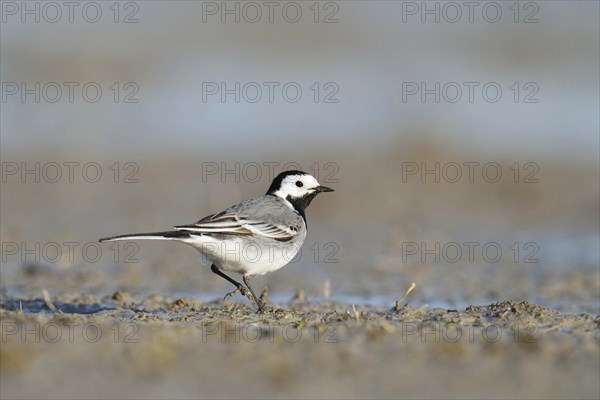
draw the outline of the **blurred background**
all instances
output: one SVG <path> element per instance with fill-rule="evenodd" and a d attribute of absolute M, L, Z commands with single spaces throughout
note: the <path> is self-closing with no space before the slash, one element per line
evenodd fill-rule
<path fill-rule="evenodd" d="M 319 196 L 307 210 L 309 233 L 301 255 L 285 268 L 254 280 L 255 289 L 268 288 L 270 301 L 285 308 L 293 296 L 329 306 L 325 299 L 361 306 L 391 307 L 414 281 L 416 288 L 405 302 L 414 307 L 456 309 L 508 300 L 527 301 L 571 313 L 600 314 L 599 3 L 594 1 L 407 2 L 377 1 L 216 2 L 184 1 L 78 2 L 1 1 L 0 57 L 1 93 L 0 291 L 4 305 L 41 297 L 42 290 L 63 303 L 107 301 L 118 290 L 140 299 L 185 297 L 198 302 L 218 300 L 231 289 L 191 247 L 171 242 L 97 243 L 99 237 L 127 233 L 157 231 L 194 221 L 244 199 L 265 193 L 274 174 L 290 168 L 306 170 L 336 192 Z M 14 341 L 2 347 L 3 395 L 7 397 L 188 397 L 248 396 L 347 397 L 469 397 L 528 397 L 597 397 L 597 337 L 569 336 L 557 329 L 546 347 L 493 346 L 488 343 L 459 347 L 405 345 L 397 337 L 355 336 L 350 329 L 345 346 L 223 344 L 198 346 L 198 329 L 184 331 L 180 323 L 142 322 L 140 347 L 125 345 L 54 344 L 28 345 Z M 108 322 L 84 311 L 59 317 Z M 51 318 L 24 304 L 25 318 Z"/>
<path fill-rule="evenodd" d="M 177 293 L 211 299 L 229 289 L 227 283 L 209 273 L 193 249 L 169 242 L 141 242 L 132 248 L 96 246 L 95 239 L 113 234 L 160 230 L 193 221 L 243 199 L 265 193 L 273 175 L 291 167 L 308 171 L 337 192 L 317 199 L 307 212 L 310 231 L 302 256 L 286 268 L 257 281 L 282 301 L 301 289 L 314 299 L 329 295 L 333 298 L 390 305 L 413 281 L 418 285 L 410 300 L 417 304 L 437 304 L 452 307 L 507 298 L 539 302 L 566 310 L 598 312 L 599 290 L 599 60 L 598 2 L 556 2 L 478 3 L 471 8 L 460 3 L 364 2 L 277 3 L 273 8 L 254 2 L 153 2 L 79 3 L 71 9 L 56 4 L 2 2 L 2 147 L 1 235 L 3 244 L 2 292 L 11 296 L 51 291 L 106 294 L 118 289 L 142 293 Z"/>

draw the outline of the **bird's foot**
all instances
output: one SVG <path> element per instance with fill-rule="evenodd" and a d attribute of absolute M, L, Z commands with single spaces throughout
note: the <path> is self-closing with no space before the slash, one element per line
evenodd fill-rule
<path fill-rule="evenodd" d="M 239 291 L 241 295 L 248 297 L 251 301 L 252 299 L 252 295 L 248 290 L 241 286 L 237 287 L 232 291 L 226 294 L 223 299 L 225 299 L 228 297 L 232 296 Z"/>
<path fill-rule="evenodd" d="M 257 314 L 271 314 L 275 316 L 280 316 L 285 315 L 289 313 L 287 310 L 276 307 L 264 305 L 262 307 L 257 309 Z"/>

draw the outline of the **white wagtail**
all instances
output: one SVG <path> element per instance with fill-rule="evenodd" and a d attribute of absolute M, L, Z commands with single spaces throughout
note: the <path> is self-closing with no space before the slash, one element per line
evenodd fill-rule
<path fill-rule="evenodd" d="M 190 225 L 175 226 L 171 231 L 122 235 L 100 239 L 100 242 L 119 240 L 154 239 L 179 241 L 192 246 L 202 253 L 212 264 L 211 271 L 232 283 L 237 288 L 225 296 L 232 295 L 238 291 L 243 295 L 252 298 L 258 307 L 259 312 L 263 310 L 262 302 L 258 299 L 249 282 L 250 277 L 262 275 L 279 269 L 287 264 L 296 256 L 307 235 L 305 210 L 318 193 L 334 191 L 333 189 L 323 186 L 311 175 L 301 171 L 293 170 L 280 173 L 273 181 L 266 195 L 247 200 L 232 206 L 221 212 L 210 215 Z M 244 286 L 224 273 L 224 271 L 241 274 L 249 293 Z"/>

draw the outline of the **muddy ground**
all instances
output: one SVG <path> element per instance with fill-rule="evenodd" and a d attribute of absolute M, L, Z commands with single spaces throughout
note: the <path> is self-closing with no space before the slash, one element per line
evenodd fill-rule
<path fill-rule="evenodd" d="M 229 398 L 234 397 L 257 398 L 407 398 L 598 398 L 600 394 L 598 375 L 600 360 L 600 316 L 584 313 L 575 315 L 524 302 L 507 301 L 455 310 L 412 306 L 408 303 L 386 307 L 347 304 L 333 301 L 310 302 L 297 297 L 285 303 L 272 304 L 267 313 L 256 314 L 250 302 L 240 299 L 206 302 L 190 297 L 137 296 L 126 292 L 117 292 L 106 297 L 3 298 L 0 309 L 2 327 L 1 366 L 1 398 Z"/>
<path fill-rule="evenodd" d="M 508 173 L 500 183 L 401 182 L 402 160 L 465 161 L 482 159 L 480 154 L 457 155 L 444 150 L 414 148 L 404 143 L 377 157 L 377 162 L 333 156 L 341 171 L 332 196 L 317 199 L 307 212 L 309 233 L 298 260 L 271 274 L 252 279 L 257 292 L 268 286 L 269 303 L 277 310 L 258 316 L 252 303 L 238 294 L 222 301 L 232 285 L 209 271 L 209 265 L 190 247 L 172 242 L 98 243 L 100 237 L 123 233 L 159 230 L 194 221 L 225 206 L 262 193 L 269 182 L 200 181 L 201 157 L 140 161 L 139 184 L 117 185 L 112 182 L 59 184 L 12 181 L 2 185 L 0 236 L 4 245 L 0 268 L 0 397 L 5 398 L 495 398 L 599 398 L 600 348 L 599 189 L 597 168 L 542 164 L 536 184 L 515 184 Z M 396 308 L 412 281 L 416 289 Z M 482 251 L 486 244 L 498 250 L 498 257 Z M 464 243 L 479 243 L 471 257 Z M 462 248 L 462 258 L 442 250 Z M 501 161 L 507 172 L 515 160 Z"/>

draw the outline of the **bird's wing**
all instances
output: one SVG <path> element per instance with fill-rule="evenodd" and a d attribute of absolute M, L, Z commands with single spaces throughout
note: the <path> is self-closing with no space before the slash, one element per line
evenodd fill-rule
<path fill-rule="evenodd" d="M 289 241 L 297 235 L 297 229 L 291 227 L 260 221 L 245 218 L 240 216 L 233 212 L 228 212 L 224 211 L 206 217 L 193 224 L 173 227 L 176 230 L 183 230 L 191 232 L 211 234 L 212 233 L 246 235 L 255 235 L 273 239 L 279 241 Z"/>

